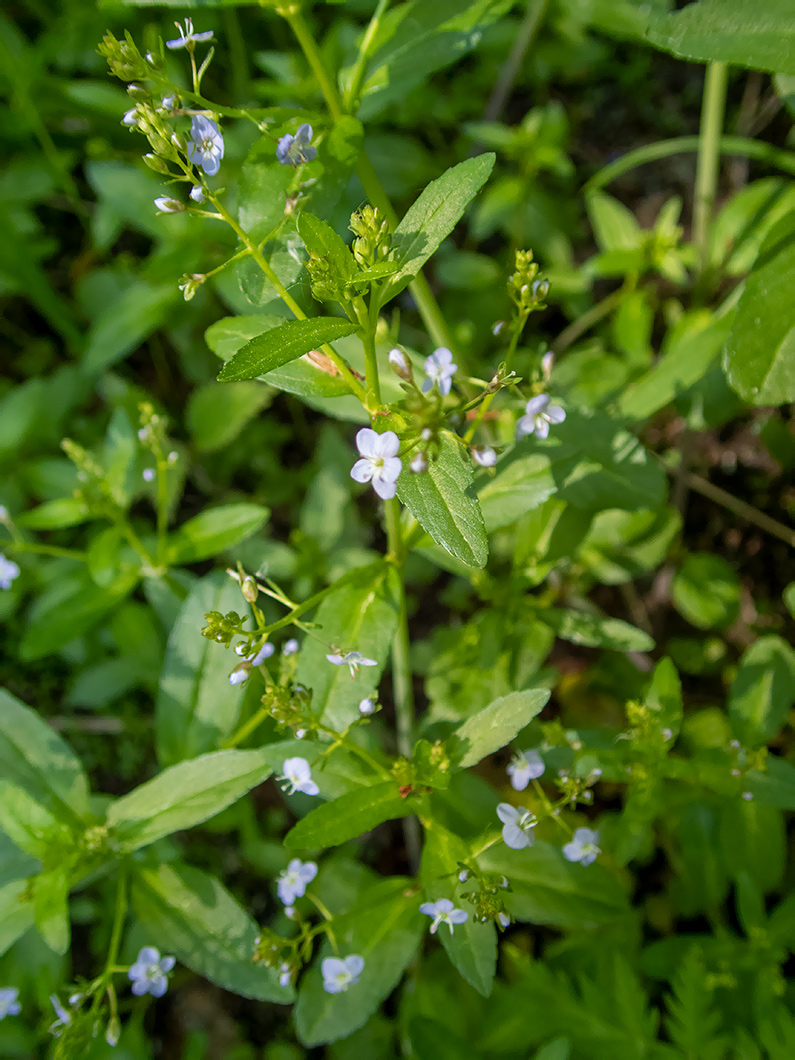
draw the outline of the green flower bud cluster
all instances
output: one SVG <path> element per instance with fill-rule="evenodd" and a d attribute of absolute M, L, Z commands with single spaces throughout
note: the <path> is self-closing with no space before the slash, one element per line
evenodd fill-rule
<path fill-rule="evenodd" d="M 112 519 L 116 519 L 121 508 L 120 498 L 116 497 L 113 489 L 107 480 L 105 470 L 92 454 L 71 439 L 66 438 L 61 441 L 61 448 L 77 469 L 77 477 L 81 485 L 74 490 L 74 497 L 82 502 L 92 514 Z"/>
<path fill-rule="evenodd" d="M 130 33 L 125 31 L 125 41 L 118 41 L 110 31 L 106 33 L 98 48 L 99 54 L 105 58 L 112 74 L 122 80 L 129 81 L 148 77 L 151 72 L 146 61 L 139 51 Z"/>
<path fill-rule="evenodd" d="M 545 280 L 537 280 L 539 267 L 533 260 L 533 254 L 531 250 L 517 250 L 515 261 L 515 269 L 509 278 L 507 288 L 509 296 L 516 306 L 520 316 L 526 316 L 533 311 L 545 308 L 545 299 L 549 290 L 549 282 Z"/>
<path fill-rule="evenodd" d="M 228 647 L 234 636 L 243 634 L 242 626 L 247 620 L 233 611 L 224 615 L 216 611 L 212 611 L 205 614 L 206 625 L 201 631 L 201 635 L 210 640 L 223 644 Z"/>
<path fill-rule="evenodd" d="M 291 952 L 292 946 L 288 940 L 278 935 L 269 928 L 262 928 L 261 933 L 255 940 L 255 951 L 252 959 L 254 963 L 262 963 L 266 968 L 278 968 L 282 961 L 282 955 Z"/>
<path fill-rule="evenodd" d="M 382 218 L 377 208 L 368 204 L 351 216 L 350 229 L 355 235 L 351 249 L 360 268 L 366 269 L 385 259 L 391 250 L 392 240 L 387 221 Z"/>
<path fill-rule="evenodd" d="M 474 919 L 482 924 L 491 921 L 500 924 L 501 917 L 506 917 L 505 906 L 500 891 L 505 889 L 508 884 L 504 877 L 494 877 L 490 875 L 484 875 L 478 879 L 479 887 L 477 891 L 462 893 L 461 897 L 467 899 L 474 907 Z"/>
<path fill-rule="evenodd" d="M 281 684 L 277 686 L 269 686 L 262 698 L 262 704 L 269 712 L 274 721 L 281 727 L 289 726 L 298 731 L 312 728 L 314 721 L 310 711 L 311 695 L 302 685 Z"/>

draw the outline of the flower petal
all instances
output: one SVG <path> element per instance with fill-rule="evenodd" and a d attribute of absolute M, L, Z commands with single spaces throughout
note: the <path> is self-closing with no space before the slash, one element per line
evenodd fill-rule
<path fill-rule="evenodd" d="M 363 484 L 368 482 L 372 479 L 375 469 L 371 459 L 368 457 L 363 457 L 357 461 L 353 466 L 350 473 L 350 477 L 356 481 Z"/>
<path fill-rule="evenodd" d="M 377 432 L 370 428 L 361 428 L 356 435 L 356 445 L 359 452 L 362 456 L 373 456 L 378 455 L 376 447 L 380 436 Z"/>
<path fill-rule="evenodd" d="M 544 410 L 549 403 L 550 399 L 547 394 L 539 394 L 529 400 L 526 406 L 526 414 L 532 416 L 536 415 Z"/>
<path fill-rule="evenodd" d="M 351 974 L 356 976 L 360 975 L 364 968 L 365 962 L 361 956 L 357 955 L 351 955 L 344 959 L 345 969 Z"/>
<path fill-rule="evenodd" d="M 378 496 L 386 500 L 392 499 L 396 493 L 396 486 L 395 482 L 390 482 L 379 476 L 373 478 L 373 487 Z"/>
<path fill-rule="evenodd" d="M 506 803 L 500 803 L 496 810 L 499 820 L 505 824 L 514 824 L 518 821 L 519 813 L 515 807 Z"/>
<path fill-rule="evenodd" d="M 505 843 L 510 848 L 519 850 L 531 845 L 532 841 L 531 837 L 515 824 L 509 823 L 504 825 L 502 832 L 502 836 Z"/>
<path fill-rule="evenodd" d="M 389 482 L 393 482 L 397 480 L 402 470 L 402 462 L 400 458 L 395 456 L 385 456 L 382 468 L 380 469 L 378 477 Z"/>
<path fill-rule="evenodd" d="M 549 434 L 549 424 L 547 420 L 539 417 L 536 420 L 535 432 L 537 437 L 541 439 L 546 439 Z"/>
<path fill-rule="evenodd" d="M 566 418 L 566 413 L 560 406 L 550 406 L 546 411 L 545 415 L 546 415 L 551 423 L 556 424 L 563 422 Z"/>
<path fill-rule="evenodd" d="M 400 448 L 400 440 L 398 436 L 395 432 L 390 430 L 382 433 L 377 436 L 377 440 L 374 444 L 374 454 L 386 458 L 395 458 Z"/>
<path fill-rule="evenodd" d="M 323 959 L 321 963 L 321 971 L 324 978 L 330 978 L 346 971 L 346 967 L 344 963 L 341 959 L 333 957 Z"/>
<path fill-rule="evenodd" d="M 420 905 L 419 910 L 422 914 L 432 917 L 436 916 L 436 907 L 435 903 L 429 902 L 425 902 Z"/>
<path fill-rule="evenodd" d="M 168 973 L 174 968 L 176 961 L 175 957 L 171 956 L 166 956 L 160 959 L 159 965 L 160 969 L 163 973 Z"/>
<path fill-rule="evenodd" d="M 160 958 L 159 950 L 154 947 L 148 946 L 142 948 L 139 952 L 137 959 L 137 962 L 142 964 L 149 965 L 156 964 Z"/>
<path fill-rule="evenodd" d="M 448 919 L 453 924 L 461 924 L 467 921 L 469 913 L 462 909 L 455 909 L 450 914 Z"/>
<path fill-rule="evenodd" d="M 527 436 L 531 436 L 535 434 L 535 417 L 529 416 L 524 416 L 517 422 L 516 433 L 517 440 Z"/>

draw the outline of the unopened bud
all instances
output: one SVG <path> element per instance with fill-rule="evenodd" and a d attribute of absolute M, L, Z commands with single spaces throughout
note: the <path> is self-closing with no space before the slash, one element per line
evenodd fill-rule
<path fill-rule="evenodd" d="M 245 599 L 250 603 L 256 602 L 258 595 L 258 588 L 255 579 L 249 575 L 244 578 L 241 587 L 242 593 Z"/>
<path fill-rule="evenodd" d="M 428 461 L 425 453 L 419 452 L 410 463 L 410 470 L 414 473 L 418 474 L 425 473 L 428 468 Z"/>
<path fill-rule="evenodd" d="M 393 348 L 389 353 L 388 360 L 393 372 L 400 378 L 407 382 L 413 381 L 413 369 L 411 364 L 404 352 L 397 348 Z"/>
<path fill-rule="evenodd" d="M 155 205 L 160 213 L 170 214 L 175 213 L 184 212 L 185 207 L 180 201 L 167 197 L 159 197 L 154 200 Z"/>
<path fill-rule="evenodd" d="M 492 447 L 474 447 L 472 450 L 472 456 L 476 463 L 483 467 L 493 467 L 497 461 L 497 453 Z"/>
<path fill-rule="evenodd" d="M 165 161 L 152 153 L 148 153 L 143 156 L 144 163 L 154 171 L 168 176 L 170 173 L 169 167 Z"/>
<path fill-rule="evenodd" d="M 541 363 L 541 367 L 543 375 L 546 381 L 550 378 L 554 364 L 555 359 L 555 355 L 552 351 L 548 351 L 543 357 Z"/>
<path fill-rule="evenodd" d="M 149 92 L 142 86 L 138 84 L 130 84 L 127 88 L 127 92 L 132 98 L 144 100 L 148 98 Z"/>
<path fill-rule="evenodd" d="M 374 713 L 375 709 L 374 701 L 369 697 L 361 700 L 359 704 L 359 710 L 362 715 L 370 715 Z"/>
<path fill-rule="evenodd" d="M 114 1047 L 118 1044 L 121 1032 L 121 1026 L 119 1018 L 114 1015 L 108 1022 L 105 1033 L 105 1040 L 109 1046 Z"/>

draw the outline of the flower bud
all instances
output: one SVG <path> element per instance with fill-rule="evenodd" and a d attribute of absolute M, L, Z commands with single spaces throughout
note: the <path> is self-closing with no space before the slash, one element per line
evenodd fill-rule
<path fill-rule="evenodd" d="M 388 358 L 389 363 L 392 370 L 397 376 L 407 382 L 412 382 L 413 378 L 413 369 L 411 364 L 404 352 L 397 348 L 393 348 L 389 353 Z"/>
<path fill-rule="evenodd" d="M 127 88 L 127 92 L 132 98 L 145 100 L 144 99 L 148 99 L 149 93 L 143 86 L 136 84 L 130 84 Z"/>
<path fill-rule="evenodd" d="M 242 593 L 245 599 L 250 603 L 256 602 L 258 595 L 258 589 L 255 579 L 248 574 L 243 580 L 241 588 Z"/>
<path fill-rule="evenodd" d="M 154 171 L 165 175 L 169 175 L 170 171 L 166 162 L 162 159 L 151 153 L 147 153 L 143 157 L 145 164 Z"/>
<path fill-rule="evenodd" d="M 373 714 L 375 710 L 375 705 L 373 700 L 369 697 L 360 700 L 359 707 L 360 714 L 365 716 Z"/>
<path fill-rule="evenodd" d="M 497 453 L 492 447 L 474 447 L 472 450 L 472 457 L 477 464 L 483 467 L 493 467 L 497 461 Z"/>
<path fill-rule="evenodd" d="M 154 200 L 154 203 L 160 212 L 168 214 L 175 213 L 184 212 L 185 207 L 180 201 L 167 197 L 160 197 Z"/>
<path fill-rule="evenodd" d="M 543 375 L 546 380 L 549 380 L 554 365 L 555 355 L 552 351 L 548 351 L 543 357 L 541 363 L 541 367 Z"/>
<path fill-rule="evenodd" d="M 426 454 L 422 452 L 419 452 L 410 463 L 410 470 L 414 473 L 418 474 L 425 473 L 428 468 L 428 462 Z"/>

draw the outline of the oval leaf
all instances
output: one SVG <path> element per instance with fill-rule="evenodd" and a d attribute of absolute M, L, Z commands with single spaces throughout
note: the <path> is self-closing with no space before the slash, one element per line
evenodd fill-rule
<path fill-rule="evenodd" d="M 416 800 L 410 797 L 402 798 L 396 781 L 388 781 L 354 791 L 330 802 L 320 805 L 295 825 L 283 840 L 288 848 L 313 850 L 339 845 L 372 829 L 382 822 L 399 818 L 416 811 Z"/>
<path fill-rule="evenodd" d="M 485 757 L 509 743 L 543 708 L 551 695 L 547 689 L 533 689 L 513 693 L 495 700 L 481 711 L 466 720 L 453 734 L 459 768 L 465 768 L 475 765 Z"/>

